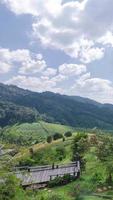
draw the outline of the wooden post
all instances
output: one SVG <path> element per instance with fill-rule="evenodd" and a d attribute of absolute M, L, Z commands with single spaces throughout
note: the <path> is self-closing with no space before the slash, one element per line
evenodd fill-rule
<path fill-rule="evenodd" d="M 55 167 L 53 162 L 52 167 L 53 170 Z"/>

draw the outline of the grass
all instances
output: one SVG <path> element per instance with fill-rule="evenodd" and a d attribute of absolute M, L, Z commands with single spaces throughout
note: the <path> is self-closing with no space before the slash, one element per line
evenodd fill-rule
<path fill-rule="evenodd" d="M 75 190 L 76 192 L 76 188 L 80 187 L 80 194 L 81 200 L 104 200 L 104 199 L 101 195 L 104 195 L 113 196 L 113 191 L 110 190 L 106 192 L 98 193 L 96 193 L 97 189 L 98 188 L 96 183 L 93 183 L 92 178 L 95 173 L 95 172 L 99 173 L 103 181 L 106 177 L 106 175 L 104 167 L 102 163 L 98 161 L 96 155 L 95 150 L 96 152 L 96 146 L 95 148 L 94 146 L 90 148 L 86 154 L 85 152 L 85 159 L 87 160 L 86 165 L 86 172 L 81 175 L 81 179 L 78 180 L 70 183 L 68 185 L 57 187 L 50 189 L 41 190 L 36 192 L 31 192 L 31 194 L 24 197 L 20 197 L 19 199 L 22 200 L 26 199 L 27 200 L 40 200 L 41 195 L 42 196 L 46 198 L 44 200 L 52 193 L 59 194 L 62 198 L 62 200 L 75 200 L 76 195 Z M 70 162 L 72 150 L 71 151 L 72 139 L 73 137 L 69 138 L 65 138 L 67 139 L 63 142 L 62 139 L 53 142 L 49 144 L 45 142 L 46 143 L 43 143 L 32 145 L 34 152 L 38 153 L 42 155 L 42 160 L 47 160 L 48 164 L 49 164 L 55 161 L 56 163 L 58 162 L 61 164 Z M 53 132 L 51 131 L 58 132 L 58 130 L 56 131 L 56 126 L 57 126 L 62 129 L 62 135 L 66 130 L 67 132 L 67 127 L 54 124 L 50 124 L 42 122 L 41 121 L 44 130 L 48 130 L 48 134 L 52 134 Z M 66 156 L 62 161 L 58 161 L 55 156 L 57 154 L 54 154 L 57 147 L 64 147 L 66 151 Z M 18 155 L 15 156 L 14 159 L 25 159 L 30 156 L 29 153 L 29 148 L 23 147 Z M 100 196 L 100 197 L 94 195 L 94 193 L 99 194 L 100 194 Z M 40 160 L 39 159 L 37 155 L 39 154 L 36 154 L 36 160 Z M 43 151 L 43 155 L 41 151 L 41 149 Z M 23 124 L 21 127 L 24 126 Z"/>
<path fill-rule="evenodd" d="M 4 140 L 10 141 L 8 142 L 13 143 L 15 143 L 23 145 L 23 146 L 29 144 L 31 145 L 42 142 L 46 140 L 47 136 L 52 135 L 57 132 L 61 134 L 63 134 L 68 131 L 75 132 L 75 129 L 73 127 L 61 125 L 59 124 L 54 124 L 48 123 L 41 121 L 40 122 L 34 123 L 29 124 L 29 123 L 20 124 L 20 125 L 17 124 L 4 130 L 4 136 L 3 134 Z"/>
<path fill-rule="evenodd" d="M 62 143 L 62 139 L 57 140 L 52 142 L 53 143 L 44 143 L 36 144 L 32 146 L 34 153 L 35 156 L 33 157 L 34 161 L 35 161 L 33 165 L 46 164 L 52 164 L 53 162 L 57 164 L 64 164 L 70 162 L 71 156 L 72 158 L 71 152 L 71 148 L 72 138 L 65 138 L 67 139 L 63 142 Z M 20 152 L 13 157 L 12 162 L 17 163 L 22 160 L 26 162 L 26 160 L 30 159 L 31 155 L 30 154 L 29 148 L 21 148 Z M 58 155 L 56 153 L 56 149 L 58 148 L 64 148 L 66 156 L 61 160 L 59 160 Z M 41 153 L 42 156 L 40 160 L 39 158 Z"/>

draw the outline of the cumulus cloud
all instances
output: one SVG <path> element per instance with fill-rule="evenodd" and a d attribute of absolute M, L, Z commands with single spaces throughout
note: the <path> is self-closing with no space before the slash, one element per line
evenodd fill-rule
<path fill-rule="evenodd" d="M 11 68 L 10 64 L 6 63 L 2 61 L 0 61 L 0 74 L 4 74 L 9 72 Z"/>
<path fill-rule="evenodd" d="M 113 16 L 112 11 L 113 7 L 113 3 L 112 0 L 109 0 L 109 3 L 105 0 L 103 2 L 96 0 L 83 0 L 85 1 L 78 2 L 78 1 L 61 4 L 61 7 L 60 12 L 56 13 L 56 16 L 51 16 L 51 18 L 47 18 L 49 17 L 45 15 L 40 15 L 40 21 L 38 18 L 33 24 L 33 30 L 34 36 L 36 39 L 40 39 L 40 40 L 44 46 L 59 49 L 63 51 L 67 54 L 72 57 L 79 58 L 82 62 L 87 63 L 89 63 L 95 60 L 101 59 L 104 55 L 104 48 L 106 47 L 101 48 L 100 45 L 106 45 L 106 43 L 102 42 L 100 38 L 105 36 L 107 31 L 109 31 L 112 35 L 113 23 L 112 18 Z M 105 13 L 109 13 L 106 17 Z M 109 38 L 109 44 L 111 39 L 112 38 Z M 102 2 L 102 7 L 101 5 Z"/>
<path fill-rule="evenodd" d="M 70 78 L 67 83 L 67 76 L 66 76 L 59 74 L 51 78 L 46 76 L 34 77 L 29 76 L 19 75 L 13 77 L 4 83 L 10 84 L 13 84 L 23 88 L 38 92 L 48 91 L 57 92 L 63 94 L 77 95 L 78 96 L 88 97 L 97 101 L 104 103 L 113 103 L 113 84 L 111 81 L 104 79 L 98 78 L 96 77 L 92 78 L 90 73 L 88 71 L 87 73 L 83 73 L 83 74 L 79 76 L 75 76 L 74 80 L 73 81 L 70 86 Z M 65 80 L 66 82 L 66 88 L 65 85 Z"/>
<path fill-rule="evenodd" d="M 59 66 L 59 73 L 66 76 L 74 76 L 79 75 L 87 71 L 86 66 L 84 65 L 72 64 L 68 64 L 64 63 L 63 65 Z"/>
<path fill-rule="evenodd" d="M 43 76 L 48 76 L 46 77 L 50 76 L 48 77 L 55 76 L 57 72 L 57 69 L 52 68 L 48 67 L 43 73 Z"/>
<path fill-rule="evenodd" d="M 33 54 L 28 50 L 22 49 L 24 50 L 11 51 L 8 49 L 0 49 L 0 73 L 7 73 L 15 64 L 18 65 L 20 75 L 15 76 L 6 82 L 8 83 L 12 83 L 25 88 L 31 89 L 35 91 L 43 91 L 48 90 L 63 93 L 83 96 L 92 98 L 98 101 L 105 102 L 109 102 L 113 103 L 113 84 L 111 81 L 95 77 L 92 77 L 91 73 L 87 71 L 86 67 L 85 65 L 92 62 L 103 58 L 107 47 L 113 47 L 113 0 L 84 0 L 78 1 L 46 0 L 1 0 L 0 3 L 4 4 L 13 12 L 17 15 L 21 15 L 30 14 L 33 18 L 32 30 L 33 34 L 33 40 L 36 42 L 41 42 L 42 46 L 59 50 L 63 51 L 66 54 L 73 58 L 77 58 L 82 64 L 79 65 L 74 63 L 69 64 L 65 63 L 59 66 L 57 70 L 47 66 L 46 62 L 41 55 L 37 54 Z M 38 73 L 39 77 L 35 75 Z"/>
<path fill-rule="evenodd" d="M 103 103 L 110 102 L 108 103 L 113 103 L 113 83 L 110 81 L 105 79 L 97 78 L 92 78 L 90 73 L 86 73 L 88 74 L 85 74 L 78 79 L 72 87 L 71 90 L 71 94 L 78 95 L 82 94 L 82 96 L 92 98 L 90 99 L 95 99 L 95 100 Z"/>
<path fill-rule="evenodd" d="M 13 68 L 18 66 L 19 68 L 19 73 L 24 74 L 32 74 L 37 73 L 42 71 L 47 67 L 46 64 L 46 63 L 41 54 L 34 54 L 27 49 L 20 49 L 13 51 L 9 50 L 11 49 L 6 49 L 0 48 L 0 73 L 6 73 L 10 71 Z"/>
<path fill-rule="evenodd" d="M 113 0 L 105 0 L 101 1 L 97 0 L 68 1 L 56 0 L 57 1 L 50 0 L 44 1 L 46 0 L 25 0 L 27 1 L 19 0 L 21 1 L 13 0 L 1 0 L 1 2 L 5 4 L 10 10 L 16 14 L 31 14 L 34 18 L 32 28 L 33 26 L 33 35 L 36 40 L 40 40 L 43 46 L 59 49 L 59 50 L 63 51 L 70 56 L 75 58 L 79 58 L 83 63 L 89 63 L 95 60 L 100 59 L 104 56 L 104 50 L 100 46 L 100 44 L 105 46 L 107 42 L 103 42 L 100 38 L 107 37 L 108 43 L 112 45 L 112 37 L 111 37 L 113 30 Z M 87 45 L 84 46 L 83 40 L 87 41 Z M 106 36 L 107 32 L 109 32 L 110 36 Z M 85 55 L 87 51 L 87 56 Z"/>
<path fill-rule="evenodd" d="M 24 76 L 19 75 L 17 76 L 16 76 L 12 78 L 5 82 L 7 84 L 12 84 L 16 85 L 25 89 L 27 89 L 38 92 L 50 91 L 54 92 L 63 93 L 63 91 L 61 87 L 57 87 L 56 82 L 54 80 L 50 79 L 46 78 L 48 79 L 44 79 L 44 77 L 39 77 L 41 78 L 36 77 Z"/>

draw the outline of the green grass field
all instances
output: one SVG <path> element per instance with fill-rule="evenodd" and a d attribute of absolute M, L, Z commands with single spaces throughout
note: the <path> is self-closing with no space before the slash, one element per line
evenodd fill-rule
<path fill-rule="evenodd" d="M 68 131 L 74 132 L 75 130 L 75 129 L 71 127 L 58 124 L 54 124 L 48 123 L 41 121 L 39 122 L 30 124 L 28 123 L 23 124 L 19 125 L 15 125 L 4 130 L 4 135 L 3 133 L 4 140 L 10 141 L 8 142 L 11 143 L 15 143 L 24 145 L 34 144 L 45 141 L 47 137 L 47 136 L 52 135 L 57 132 L 63 134 Z"/>

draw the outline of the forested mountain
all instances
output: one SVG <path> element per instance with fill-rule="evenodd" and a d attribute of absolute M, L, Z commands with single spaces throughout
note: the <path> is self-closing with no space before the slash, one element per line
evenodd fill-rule
<path fill-rule="evenodd" d="M 36 120 L 38 116 L 38 112 L 34 109 L 29 108 L 24 106 L 20 106 L 10 102 L 6 102 L 0 101 L 0 126 L 13 125 L 11 124 L 20 123 L 28 122 L 30 123 L 36 121 Z"/>
<path fill-rule="evenodd" d="M 26 121 L 29 122 L 35 121 L 39 111 L 40 115 L 44 115 L 45 120 L 73 126 L 78 127 L 88 128 L 92 128 L 96 127 L 104 129 L 113 129 L 113 105 L 107 104 L 101 104 L 94 101 L 86 98 L 69 96 L 57 94 L 49 92 L 39 93 L 33 92 L 16 87 L 16 86 L 0 84 L 0 102 L 1 100 L 0 107 L 0 126 L 4 126 L 11 123 L 19 122 L 21 123 Z"/>

